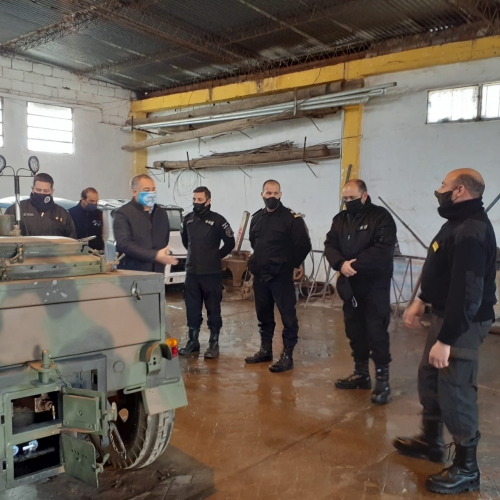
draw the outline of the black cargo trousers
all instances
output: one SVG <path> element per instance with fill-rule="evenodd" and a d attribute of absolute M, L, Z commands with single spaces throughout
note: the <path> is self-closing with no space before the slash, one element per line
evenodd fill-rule
<path fill-rule="evenodd" d="M 451 349 L 448 367 L 437 369 L 429 363 L 429 353 L 436 341 L 444 319 L 432 314 L 431 323 L 418 373 L 418 387 L 420 402 L 423 407 L 423 420 L 442 420 L 452 436 L 455 443 L 464 446 L 476 446 L 480 437 L 478 426 L 477 383 L 478 359 L 478 351 L 490 329 L 492 321 L 471 324 L 469 330 L 460 336 Z"/>
<path fill-rule="evenodd" d="M 222 325 L 221 311 L 222 293 L 223 288 L 222 281 L 222 273 L 205 274 L 201 275 L 193 273 L 186 273 L 184 288 L 184 298 L 186 307 L 187 323 L 188 328 L 195 330 L 200 330 L 203 320 L 202 311 L 204 303 L 207 313 L 207 325 L 210 331 L 216 333 L 220 332 Z"/>
<path fill-rule="evenodd" d="M 275 328 L 274 307 L 277 306 L 284 327 L 282 335 L 283 339 L 283 345 L 286 347 L 294 348 L 298 341 L 298 320 L 296 312 L 296 295 L 293 277 L 293 269 L 279 274 L 271 279 L 264 281 L 260 276 L 254 276 L 254 284 L 253 282 L 256 313 L 258 321 L 262 344 L 272 344 Z"/>
<path fill-rule="evenodd" d="M 349 340 L 354 360 L 367 361 L 371 357 L 377 366 L 387 365 L 391 362 L 389 333 L 388 332 L 391 311 L 390 304 L 390 287 L 371 287 L 362 294 L 355 294 L 355 305 L 351 300 L 343 302 L 344 319 L 346 334 Z"/>

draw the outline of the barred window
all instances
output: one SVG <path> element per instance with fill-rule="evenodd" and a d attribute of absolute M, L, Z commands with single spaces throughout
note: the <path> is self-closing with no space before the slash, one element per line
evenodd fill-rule
<path fill-rule="evenodd" d="M 66 154 L 74 154 L 73 115 L 73 111 L 71 108 L 28 102 L 27 114 L 28 132 L 28 149 L 32 151 Z"/>

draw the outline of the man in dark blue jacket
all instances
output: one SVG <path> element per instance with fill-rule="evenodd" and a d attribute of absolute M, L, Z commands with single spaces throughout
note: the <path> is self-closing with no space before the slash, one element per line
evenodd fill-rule
<path fill-rule="evenodd" d="M 346 378 L 337 380 L 336 387 L 340 389 L 371 389 L 371 380 L 369 372 L 369 357 L 374 360 L 376 368 L 376 385 L 370 400 L 375 404 L 385 404 L 390 401 L 389 364 L 391 360 L 388 328 L 390 321 L 390 288 L 393 271 L 393 257 L 396 240 L 396 226 L 392 217 L 386 209 L 372 204 L 365 183 L 357 178 L 346 183 L 343 189 L 343 198 L 347 208 L 335 216 L 325 242 L 325 256 L 334 270 L 339 271 L 337 290 L 344 303 L 344 318 L 346 334 L 349 339 L 354 360 L 354 372 Z"/>
<path fill-rule="evenodd" d="M 223 216 L 211 210 L 211 191 L 202 186 L 195 189 L 193 193 L 193 211 L 184 218 L 181 235 L 184 246 L 188 251 L 186 263 L 186 276 L 184 286 L 184 290 L 189 337 L 186 346 L 178 351 L 180 355 L 190 355 L 200 352 L 199 335 L 202 322 L 202 311 L 204 303 L 207 311 L 207 322 L 210 332 L 209 345 L 204 358 L 216 358 L 219 354 L 219 336 L 222 325 L 221 311 L 222 291 L 222 267 L 221 260 L 228 255 L 235 247 L 235 240 L 233 232 L 229 224 Z"/>
<path fill-rule="evenodd" d="M 452 466 L 428 478 L 426 488 L 437 493 L 449 494 L 480 489 L 480 474 L 476 457 L 477 446 L 479 441 L 477 391 L 478 350 L 489 330 L 495 317 L 493 307 L 496 302 L 496 242 L 493 228 L 483 207 L 482 198 L 485 186 L 482 176 L 474 169 L 460 169 L 450 172 L 445 178 L 441 187 L 435 194 L 439 203 L 439 215 L 447 220 L 430 245 L 422 273 L 421 295 L 406 310 L 404 316 L 405 326 L 418 329 L 427 304 L 432 306 L 432 319 L 418 374 L 419 399 L 423 409 L 421 434 L 412 438 L 397 438 L 393 444 L 401 453 L 437 462 L 442 461 L 444 454 L 442 432 L 444 422 L 453 438 L 456 449 Z"/>
<path fill-rule="evenodd" d="M 98 192 L 92 186 L 82 190 L 80 203 L 69 210 L 76 228 L 77 236 L 77 240 L 94 236 L 94 238 L 88 242 L 89 247 L 96 250 L 104 251 L 103 224 L 103 212 L 97 208 L 99 197 Z"/>
<path fill-rule="evenodd" d="M 132 200 L 116 211 L 113 225 L 116 242 L 117 253 L 124 253 L 125 257 L 121 260 L 119 267 L 123 269 L 164 273 L 165 265 L 170 264 L 175 265 L 179 262 L 169 254 L 168 244 L 170 231 L 168 217 L 165 211 L 156 205 L 156 189 L 154 181 L 147 174 L 141 174 L 132 178 L 131 182 Z"/>

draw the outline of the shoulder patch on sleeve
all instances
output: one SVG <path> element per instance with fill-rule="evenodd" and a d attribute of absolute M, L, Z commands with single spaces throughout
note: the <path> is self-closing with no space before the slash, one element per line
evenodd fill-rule
<path fill-rule="evenodd" d="M 288 209 L 290 212 L 294 217 L 295 218 L 301 218 L 302 216 L 302 214 L 301 213 L 297 213 L 292 210 L 293 209 Z"/>

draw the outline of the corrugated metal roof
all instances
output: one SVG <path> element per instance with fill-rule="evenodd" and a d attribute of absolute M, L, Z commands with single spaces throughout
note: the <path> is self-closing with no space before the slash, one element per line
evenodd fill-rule
<path fill-rule="evenodd" d="M 440 0 L 90 0 L 1 0 L 0 5 L 0 53 L 16 52 L 38 61 L 45 62 L 139 91 L 175 88 L 189 84 L 264 69 L 268 71 L 312 59 L 316 60 L 341 54 L 346 50 L 365 50 L 380 42 L 412 35 L 423 35 L 436 31 L 456 29 L 471 23 L 491 28 L 500 8 L 500 0 L 483 0 L 479 3 L 473 2 Z"/>

